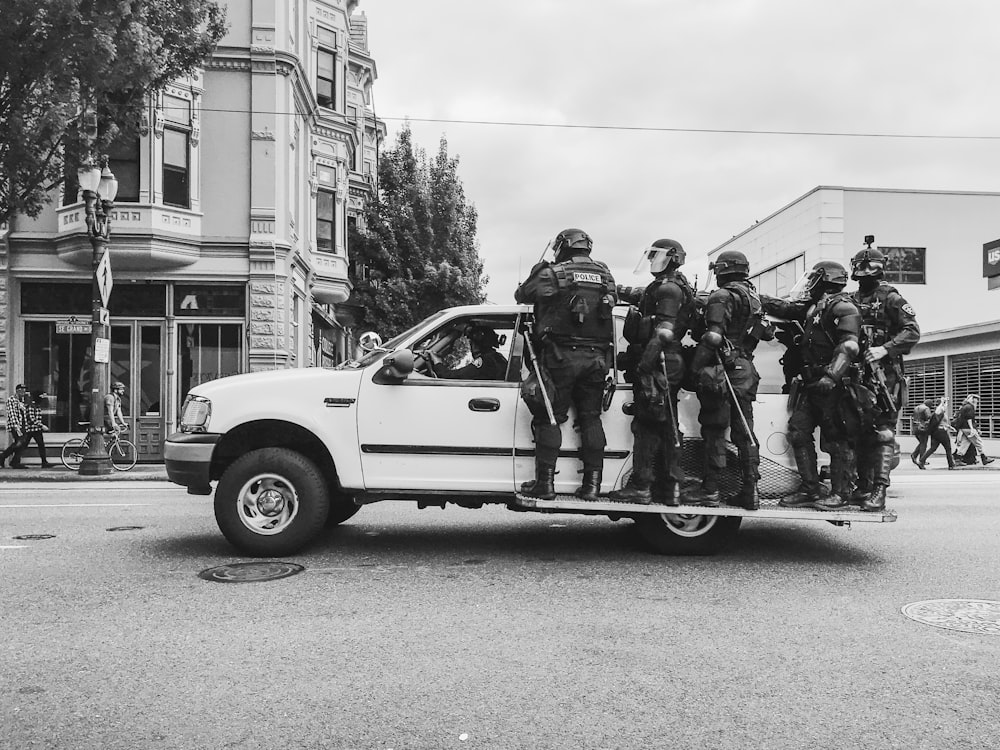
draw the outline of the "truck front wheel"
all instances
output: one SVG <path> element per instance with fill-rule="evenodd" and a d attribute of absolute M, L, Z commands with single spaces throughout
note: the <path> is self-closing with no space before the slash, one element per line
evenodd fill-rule
<path fill-rule="evenodd" d="M 636 518 L 638 532 L 649 547 L 658 554 L 669 555 L 714 555 L 734 541 L 743 518 L 726 516 L 664 513 L 658 514 L 649 513 Z"/>
<path fill-rule="evenodd" d="M 231 464 L 222 475 L 216 490 L 214 504 L 217 523 L 225 538 L 243 553 L 259 557 L 279 557 L 294 554 L 307 545 L 322 529 L 329 513 L 329 501 L 326 484 L 321 473 L 311 461 L 297 452 L 282 448 L 263 448 L 245 454 Z"/>

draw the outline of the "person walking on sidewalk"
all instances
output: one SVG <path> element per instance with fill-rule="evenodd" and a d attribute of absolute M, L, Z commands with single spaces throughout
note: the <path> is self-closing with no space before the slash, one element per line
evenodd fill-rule
<path fill-rule="evenodd" d="M 25 388 L 24 384 L 17 384 L 14 394 L 8 397 L 6 404 L 6 416 L 7 428 L 11 437 L 11 443 L 0 455 L 0 467 L 1 469 L 9 456 L 11 468 L 25 468 L 21 465 L 20 458 L 21 453 L 28 444 L 30 439 L 26 431 L 27 423 L 27 415 L 25 405 L 23 401 L 25 397 Z"/>
<path fill-rule="evenodd" d="M 954 425 L 958 431 L 956 446 L 955 459 L 964 462 L 964 457 L 970 445 L 974 448 L 983 465 L 991 463 L 996 459 L 986 456 L 981 438 L 975 422 L 977 415 L 977 411 L 980 400 L 978 394 L 969 394 L 960 409 Z"/>
<path fill-rule="evenodd" d="M 911 453 L 911 461 L 921 469 L 925 468 L 921 457 L 926 450 L 929 436 L 929 423 L 934 413 L 933 410 L 935 405 L 933 399 L 928 399 L 924 402 L 918 403 L 911 414 L 911 429 L 913 436 L 917 438 L 917 445 Z"/>
<path fill-rule="evenodd" d="M 26 446 L 34 439 L 41 461 L 41 468 L 48 468 L 52 465 L 48 462 L 43 433 L 49 429 L 43 422 L 41 411 L 42 402 L 48 397 L 43 391 L 32 390 L 27 393 L 26 406 L 26 431 L 27 437 Z"/>
<path fill-rule="evenodd" d="M 942 397 L 936 406 L 928 424 L 929 446 L 919 459 L 919 466 L 923 469 L 927 460 L 936 450 L 940 446 L 944 447 L 949 470 L 955 469 L 955 461 L 953 456 L 949 431 L 953 429 L 948 416 L 948 397 Z M 928 399 L 925 403 L 929 406 L 933 404 L 933 399 Z"/>

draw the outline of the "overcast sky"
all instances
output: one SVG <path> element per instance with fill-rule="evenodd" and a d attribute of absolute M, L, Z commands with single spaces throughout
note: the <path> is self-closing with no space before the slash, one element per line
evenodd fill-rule
<path fill-rule="evenodd" d="M 404 118 L 410 118 L 415 142 L 433 154 L 444 134 L 470 201 L 479 213 L 478 236 L 492 303 L 512 303 L 514 287 L 538 259 L 547 241 L 564 227 L 581 227 L 595 239 L 594 257 L 608 262 L 620 283 L 645 283 L 649 276 L 631 276 L 640 251 L 657 237 L 678 239 L 688 251 L 687 275 L 704 274 L 705 253 L 818 185 L 909 189 L 1000 190 L 1000 67 L 995 47 L 1000 5 L 996 0 L 843 0 L 820 2 L 801 0 L 362 0 L 378 76 L 373 92 L 376 114 L 387 122 L 390 148 Z M 992 136 L 997 139 L 942 139 L 692 132 L 702 130 L 973 136 Z M 555 127 L 420 122 L 425 119 L 547 124 Z"/>

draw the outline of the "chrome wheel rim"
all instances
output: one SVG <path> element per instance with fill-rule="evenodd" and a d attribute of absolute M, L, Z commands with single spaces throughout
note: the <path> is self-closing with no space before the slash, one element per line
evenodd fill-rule
<path fill-rule="evenodd" d="M 245 527 L 256 534 L 268 536 L 278 534 L 288 529 L 297 516 L 299 508 L 299 498 L 294 486 L 283 477 L 276 474 L 259 474 L 248 480 L 242 487 L 236 498 L 238 516 Z"/>
<path fill-rule="evenodd" d="M 713 515 L 687 514 L 679 514 L 665 513 L 660 516 L 672 533 L 682 537 L 697 537 L 708 533 L 717 523 L 719 516 Z"/>

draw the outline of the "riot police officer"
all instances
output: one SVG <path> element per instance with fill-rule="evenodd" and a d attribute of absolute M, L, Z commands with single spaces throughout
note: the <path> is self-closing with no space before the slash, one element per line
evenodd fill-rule
<path fill-rule="evenodd" d="M 542 261 L 535 265 L 526 280 L 514 292 L 517 303 L 534 303 L 533 348 L 540 361 L 536 363 L 545 373 L 540 380 L 551 382 L 552 392 L 545 394 L 550 404 L 525 400 L 533 416 L 532 423 L 535 440 L 535 481 L 523 483 L 520 491 L 529 496 L 545 499 L 554 497 L 554 473 L 562 438 L 561 426 L 567 419 L 570 406 L 575 406 L 580 428 L 583 480 L 575 495 L 587 500 L 596 500 L 601 488 L 604 449 L 606 440 L 601 419 L 604 388 L 614 350 L 613 308 L 617 300 L 615 281 L 607 265 L 590 258 L 593 242 L 584 230 L 570 228 L 559 233 L 548 245 L 554 254 L 554 263 Z"/>
<path fill-rule="evenodd" d="M 812 507 L 822 510 L 835 510 L 846 506 L 853 491 L 854 449 L 850 439 L 851 415 L 855 413 L 848 390 L 851 365 L 859 356 L 860 313 L 844 289 L 848 280 L 847 270 L 835 261 L 820 261 L 814 265 L 806 281 L 807 299 L 786 301 L 760 295 L 764 311 L 781 319 L 799 321 L 803 326 L 800 344 L 802 367 L 791 395 L 793 403 L 788 425 L 788 434 L 802 483 L 799 492 L 778 502 L 785 507 Z M 822 447 L 830 456 L 831 494 L 825 498 L 820 491 L 816 450 L 813 434 L 819 425 Z"/>
<path fill-rule="evenodd" d="M 624 487 L 611 493 L 612 500 L 646 504 L 654 501 L 675 506 L 680 504 L 680 486 L 683 476 L 680 467 L 681 436 L 677 422 L 677 396 L 684 373 L 681 343 L 689 329 L 694 308 L 694 291 L 679 269 L 686 257 L 683 247 L 676 240 L 660 239 L 644 250 L 640 265 L 647 263 L 654 278 L 644 289 L 618 287 L 622 301 L 635 303 L 626 319 L 624 334 L 629 346 L 624 364 L 627 379 L 633 383 L 635 411 L 630 428 L 634 437 L 632 474 Z"/>
<path fill-rule="evenodd" d="M 858 471 L 858 489 L 850 501 L 869 511 L 880 511 L 884 509 L 895 444 L 895 428 L 903 399 L 903 355 L 908 353 L 919 340 L 920 332 L 913 308 L 896 289 L 884 281 L 884 254 L 871 246 L 875 237 L 869 234 L 865 239 L 866 246 L 852 258 L 852 277 L 860 286 L 851 296 L 861 315 L 861 383 L 875 394 L 874 407 L 866 413 L 866 422 L 859 434 L 857 449 Z"/>
<path fill-rule="evenodd" d="M 718 288 L 709 295 L 704 312 L 704 332 L 699 341 L 692 363 L 700 405 L 699 420 L 705 447 L 705 473 L 702 483 L 703 505 L 718 506 L 720 501 L 718 479 L 725 469 L 727 453 L 726 429 L 730 429 L 731 438 L 738 450 L 742 482 L 738 493 L 726 502 L 751 510 L 758 509 L 759 448 L 753 430 L 753 406 L 760 378 L 753 362 L 754 351 L 760 340 L 773 338 L 773 332 L 764 319 L 760 297 L 749 279 L 749 261 L 740 251 L 726 250 L 709 267 L 715 272 Z"/>

